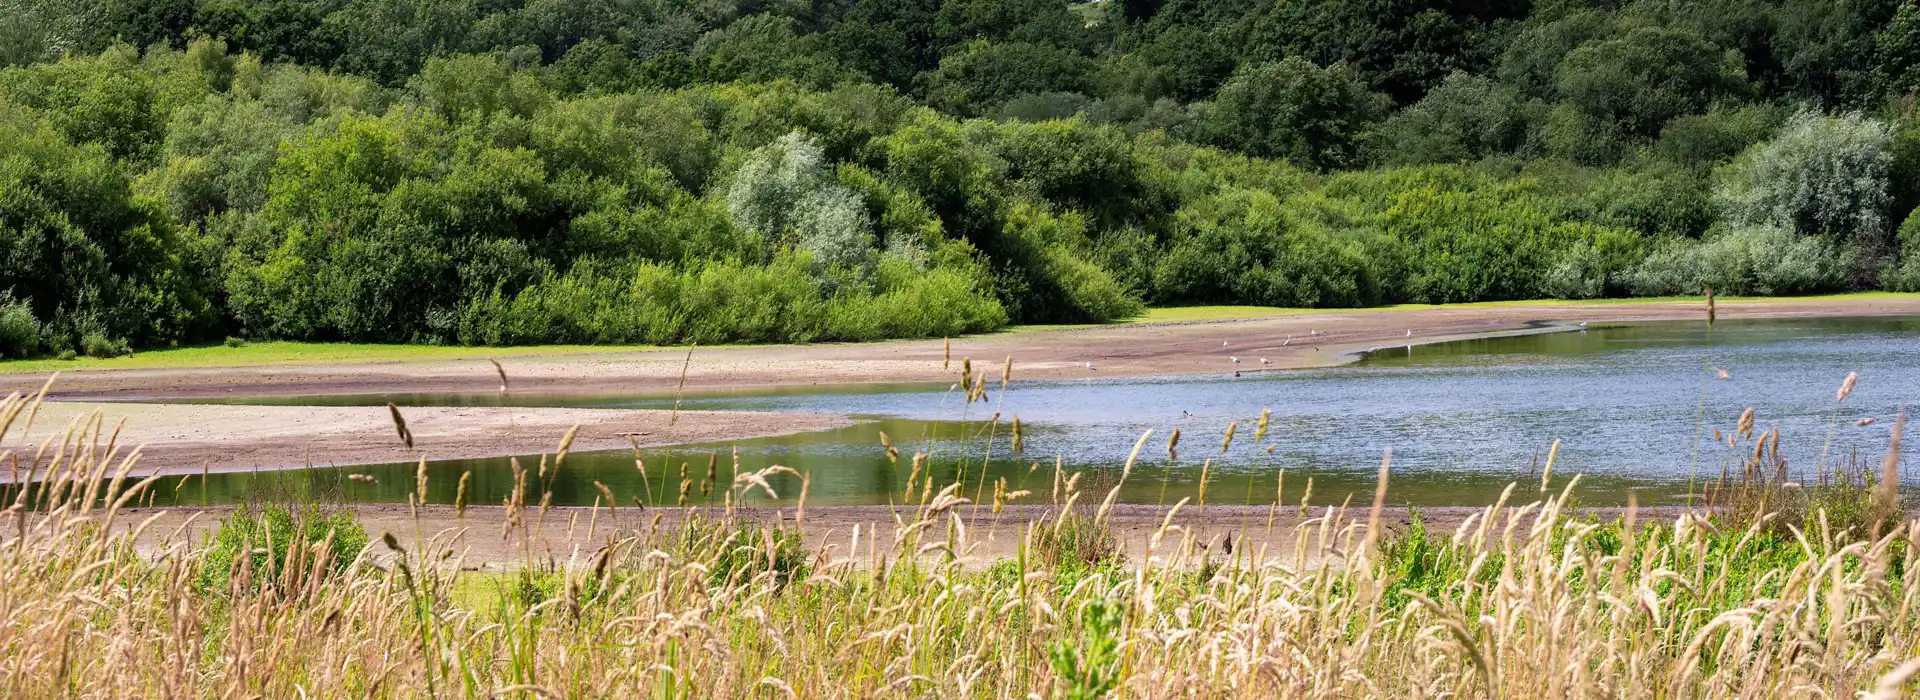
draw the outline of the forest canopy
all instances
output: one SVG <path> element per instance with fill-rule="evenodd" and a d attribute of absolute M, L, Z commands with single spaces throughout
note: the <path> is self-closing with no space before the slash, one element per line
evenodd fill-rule
<path fill-rule="evenodd" d="M 1023 323 L 1112 321 L 1154 305 L 1219 303 L 1314 307 L 1699 293 L 1790 294 L 1867 289 L 1920 291 L 1920 145 L 1920 5 L 1913 0 L 1500 1 L 1262 0 L 0 0 L 0 224 L 0 357 L 123 352 L 234 337 L 462 344 L 768 342 L 946 336 Z"/>

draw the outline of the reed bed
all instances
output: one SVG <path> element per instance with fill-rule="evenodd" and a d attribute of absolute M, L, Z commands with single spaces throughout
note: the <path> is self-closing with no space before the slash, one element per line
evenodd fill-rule
<path fill-rule="evenodd" d="M 451 530 L 365 541 L 349 514 L 302 509 L 237 512 L 203 540 L 149 531 L 155 521 L 123 522 L 149 480 L 137 480 L 138 452 L 120 447 L 97 418 L 72 424 L 62 439 L 6 451 L 16 477 L 0 532 L 0 687 L 7 696 L 280 697 L 1718 697 L 1900 697 L 1913 692 L 1920 621 L 1920 522 L 1900 519 L 1860 527 L 1834 522 L 1820 508 L 1791 523 L 1777 513 L 1732 519 L 1703 511 L 1647 522 L 1633 512 L 1605 523 L 1582 517 L 1569 503 L 1577 476 L 1520 503 L 1508 495 L 1450 532 L 1430 532 L 1418 522 L 1389 536 L 1377 523 L 1391 474 L 1385 461 L 1371 508 L 1328 507 L 1294 531 L 1291 546 L 1239 551 L 1181 525 L 1183 502 L 1169 507 L 1146 556 L 1122 562 L 1099 543 L 1114 491 L 1081 494 L 1070 477 L 1053 499 L 1055 515 L 1028 525 L 1018 556 L 983 568 L 962 565 L 969 541 L 967 484 L 911 486 L 891 536 L 841 531 L 803 548 L 804 508 L 782 523 L 748 522 L 723 507 L 678 512 L 669 526 L 656 508 L 627 534 L 580 544 L 564 566 L 535 562 L 507 575 L 464 571 Z M 537 493 L 539 475 L 565 467 L 559 458 L 518 476 L 534 485 L 484 535 L 520 540 L 551 523 Z M 13 395 L 0 406 L 0 435 L 32 420 L 38 397 Z M 764 471 L 712 486 L 730 498 L 768 485 Z"/>

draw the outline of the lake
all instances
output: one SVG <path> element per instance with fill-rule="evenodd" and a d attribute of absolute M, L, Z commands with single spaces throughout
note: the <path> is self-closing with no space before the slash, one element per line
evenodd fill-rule
<path fill-rule="evenodd" d="M 1223 349 L 1219 375 L 1173 377 L 1019 381 L 999 391 L 1000 366 L 975 367 L 990 374 L 987 401 L 968 404 L 959 388 L 942 383 L 735 391 L 681 397 L 682 409 L 827 412 L 863 417 L 869 422 L 838 430 L 719 444 L 643 450 L 640 471 L 632 452 L 574 453 L 550 480 L 554 504 L 593 504 L 603 483 L 623 503 L 675 504 L 684 472 L 697 503 L 710 468 L 723 488 L 737 463 L 747 471 L 779 463 L 810 475 L 809 505 L 903 502 L 913 453 L 924 452 L 938 485 L 964 480 L 967 493 L 991 497 L 994 481 L 1044 497 L 1054 483 L 1056 466 L 1104 493 L 1142 433 L 1152 431 L 1121 493 L 1122 502 L 1157 503 L 1202 495 L 1211 503 L 1271 503 L 1285 471 L 1286 501 L 1296 504 L 1311 477 L 1315 504 L 1357 493 L 1366 502 L 1383 455 L 1392 450 L 1391 502 L 1421 505 L 1476 505 L 1490 502 L 1511 481 L 1537 483 L 1552 442 L 1561 441 L 1555 475 L 1582 474 L 1581 502 L 1594 505 L 1623 503 L 1630 489 L 1645 503 L 1674 503 L 1699 479 L 1716 478 L 1741 455 L 1713 439 L 1714 428 L 1730 432 L 1743 409 L 1755 408 L 1759 430 L 1779 429 L 1790 472 L 1808 475 L 1817 463 L 1879 463 L 1896 410 L 1920 402 L 1920 317 L 1875 318 L 1659 323 L 1377 349 L 1355 364 L 1331 369 L 1265 371 L 1229 363 Z M 271 473 L 214 474 L 204 485 L 195 476 L 179 492 L 161 488 L 161 502 L 214 503 L 264 498 L 318 498 L 347 501 L 403 501 L 413 485 L 413 463 Z M 558 397 L 465 394 L 280 398 L 269 403 L 569 406 L 671 408 L 672 395 Z M 451 503 L 462 475 L 471 472 L 470 503 L 498 503 L 514 486 L 506 458 L 431 462 L 429 501 Z M 748 501 L 792 503 L 801 489 L 798 477 L 773 478 L 777 501 L 756 489 Z M 1859 372 L 1859 385 L 1843 403 L 1834 394 L 1848 372 Z M 1010 422 L 1019 416 L 1024 450 L 1012 453 Z M 1254 434 L 1262 409 L 1272 411 L 1265 438 Z M 885 432 L 901 452 L 896 463 L 880 443 Z M 372 475 L 379 484 L 344 481 L 347 472 Z M 1166 444 L 1175 428 L 1182 436 L 1172 458 Z M 1237 422 L 1234 440 L 1223 449 L 1225 430 Z"/>

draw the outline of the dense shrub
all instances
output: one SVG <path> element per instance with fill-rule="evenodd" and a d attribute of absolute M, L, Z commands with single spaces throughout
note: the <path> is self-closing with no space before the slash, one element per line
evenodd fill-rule
<path fill-rule="evenodd" d="M 1698 294 L 1706 285 L 1728 295 L 1787 295 L 1846 289 L 1857 262 L 1855 250 L 1818 236 L 1802 236 L 1782 227 L 1756 226 L 1722 230 L 1698 241 L 1681 238 L 1664 239 L 1647 257 L 1626 274 L 1628 290 L 1641 295 Z"/>
<path fill-rule="evenodd" d="M 1792 116 L 1774 139 L 1751 148 L 1729 171 L 1718 195 L 1729 219 L 1742 224 L 1785 227 L 1804 235 L 1824 235 L 1836 240 L 1849 240 L 1873 250 L 1885 244 L 1889 213 L 1888 170 L 1892 133 L 1886 124 L 1854 113 L 1831 117 L 1804 110 Z"/>
<path fill-rule="evenodd" d="M 244 568 L 253 587 L 278 587 L 289 563 L 300 568 L 291 572 L 295 583 L 310 569 L 323 575 L 335 575 L 348 569 L 358 557 L 368 541 L 365 531 L 352 512 L 344 510 L 324 512 L 314 505 L 295 511 L 283 506 L 269 505 L 256 512 L 251 507 L 243 507 L 226 516 L 211 536 L 202 564 L 199 584 L 203 590 L 218 595 L 228 594 L 233 578 Z M 301 556 L 291 558 L 288 552 L 297 550 Z"/>
<path fill-rule="evenodd" d="M 33 356 L 37 353 L 41 344 L 42 327 L 25 301 L 13 298 L 10 292 L 0 292 L 0 358 L 17 358 Z"/>

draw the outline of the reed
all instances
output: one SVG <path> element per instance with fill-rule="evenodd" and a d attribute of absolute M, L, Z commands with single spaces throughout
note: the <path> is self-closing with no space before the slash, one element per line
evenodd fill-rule
<path fill-rule="evenodd" d="M 1502 500 L 1443 532 L 1386 523 L 1390 459 L 1383 458 L 1370 509 L 1351 518 L 1346 507 L 1306 509 L 1288 550 L 1198 538 L 1180 502 L 1153 516 L 1158 529 L 1129 537 L 1110 522 L 1117 483 L 1091 516 L 1078 472 L 1058 476 L 1050 513 L 1024 527 L 1014 558 L 981 561 L 979 531 L 963 522 L 964 486 L 955 482 L 893 509 L 891 527 L 812 533 L 795 511 L 749 518 L 732 508 L 748 491 L 805 502 L 806 492 L 774 494 L 775 467 L 712 484 L 722 503 L 591 521 L 563 557 L 533 547 L 550 496 L 514 462 L 519 491 L 504 502 L 498 532 L 427 531 L 359 539 L 351 511 L 234 511 L 206 538 L 125 512 L 146 487 L 135 450 L 117 451 L 100 420 L 81 421 L 39 445 L 23 444 L 16 423 L 36 397 L 15 393 L 0 405 L 0 455 L 35 477 L 0 515 L 0 692 L 8 696 L 291 697 L 1502 697 L 1904 697 L 1913 694 L 1920 650 L 1919 522 L 1899 517 L 1877 532 L 1842 524 L 1817 507 L 1793 527 L 1775 528 L 1779 515 L 1693 510 L 1599 520 L 1571 508 L 1572 483 L 1521 505 Z M 460 544 L 468 535 L 524 545 L 524 561 L 509 573 L 472 571 Z M 1762 476 L 1779 437 L 1746 421 L 1731 435 Z M 1890 485 L 1899 454 L 1895 444 L 1877 473 Z M 996 481 L 995 507 L 1024 494 Z M 683 466 L 682 497 L 694 487 Z"/>

